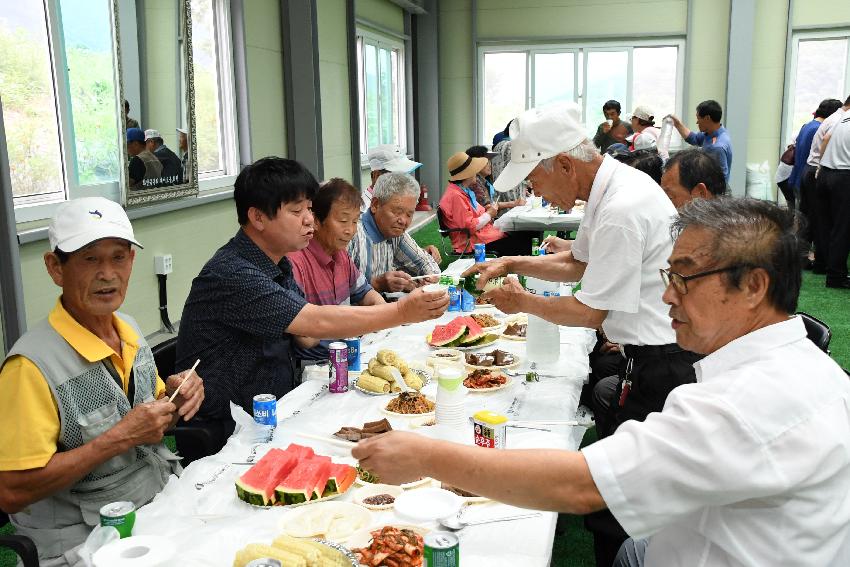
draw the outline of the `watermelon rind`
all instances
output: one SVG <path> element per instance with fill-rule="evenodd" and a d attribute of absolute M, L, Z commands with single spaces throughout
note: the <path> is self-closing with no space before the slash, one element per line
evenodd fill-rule
<path fill-rule="evenodd" d="M 485 334 L 481 326 L 471 317 L 465 317 L 466 331 L 465 335 L 460 338 L 460 344 L 465 345 L 471 344 L 483 337 Z"/>

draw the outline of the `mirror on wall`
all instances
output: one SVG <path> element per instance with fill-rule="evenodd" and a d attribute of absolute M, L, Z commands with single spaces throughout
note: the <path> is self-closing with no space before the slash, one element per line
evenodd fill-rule
<path fill-rule="evenodd" d="M 123 195 L 125 206 L 130 207 L 197 195 L 197 151 L 195 147 L 194 89 L 192 57 L 190 0 L 114 0 L 118 68 L 124 116 L 122 127 L 124 132 Z"/>

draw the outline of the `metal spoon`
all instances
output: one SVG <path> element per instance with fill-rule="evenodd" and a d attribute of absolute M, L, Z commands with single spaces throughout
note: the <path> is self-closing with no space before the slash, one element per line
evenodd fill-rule
<path fill-rule="evenodd" d="M 460 530 L 468 526 L 515 520 L 538 517 L 542 514 L 539 512 L 494 518 L 479 520 L 466 521 L 462 520 L 457 516 L 451 516 L 437 520 L 441 525 L 449 530 L 456 531 Z"/>

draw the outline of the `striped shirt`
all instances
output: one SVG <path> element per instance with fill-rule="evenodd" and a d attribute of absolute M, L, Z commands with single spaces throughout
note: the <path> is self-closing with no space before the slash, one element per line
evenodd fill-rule
<path fill-rule="evenodd" d="M 407 232 L 398 237 L 387 239 L 380 231 L 370 210 L 366 210 L 361 216 L 361 221 L 358 226 L 357 233 L 349 244 L 348 251 L 351 259 L 364 275 L 368 281 L 389 271 L 400 270 L 414 276 L 440 273 L 439 266 L 430 255 L 421 248 Z"/>
<path fill-rule="evenodd" d="M 310 242 L 307 248 L 287 255 L 292 267 L 294 278 L 302 289 L 308 302 L 317 305 L 342 305 L 359 304 L 372 288 L 357 268 L 345 250 L 338 250 L 330 257 L 314 237 Z M 318 346 L 308 349 L 304 349 L 296 345 L 296 355 L 299 359 L 324 360 L 328 358 L 328 344 L 333 341 L 322 340 Z"/>

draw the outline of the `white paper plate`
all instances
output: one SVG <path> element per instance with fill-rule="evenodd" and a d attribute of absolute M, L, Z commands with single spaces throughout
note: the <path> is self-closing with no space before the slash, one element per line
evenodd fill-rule
<path fill-rule="evenodd" d="M 464 503 L 460 496 L 441 488 L 427 487 L 405 492 L 395 500 L 395 513 L 415 521 L 425 522 L 456 515 Z"/>
<path fill-rule="evenodd" d="M 371 512 L 363 506 L 348 502 L 322 502 L 314 506 L 302 508 L 297 511 L 283 517 L 279 524 L 280 529 L 289 536 L 299 538 L 309 538 L 316 537 L 335 542 L 344 542 L 353 534 L 371 525 L 373 520 Z"/>
<path fill-rule="evenodd" d="M 401 529 L 408 529 L 424 537 L 430 530 L 426 528 L 414 525 L 398 523 L 389 523 L 374 526 L 356 533 L 349 538 L 346 546 L 351 550 L 369 547 L 372 541 L 372 537 L 371 532 L 380 530 L 386 526 L 390 526 Z"/>
<path fill-rule="evenodd" d="M 380 404 L 380 408 L 382 412 L 393 417 L 405 418 L 418 417 L 431 416 L 435 415 L 434 409 L 429 412 L 414 414 L 404 414 L 395 412 L 388 410 L 386 406 L 390 402 L 386 402 L 382 400 Z M 435 400 L 432 398 L 426 396 L 426 399 L 435 404 Z M 395 394 L 397 397 L 398 393 Z"/>
<path fill-rule="evenodd" d="M 467 387 L 467 393 L 472 394 L 491 393 L 500 390 L 505 389 L 513 385 L 513 378 L 506 375 L 507 380 L 505 384 L 504 384 L 489 388 L 482 388 L 476 389 Z"/>
<path fill-rule="evenodd" d="M 359 373 L 358 375 L 354 380 L 350 382 L 351 387 L 365 394 L 375 396 L 396 396 L 400 392 L 388 392 L 390 393 L 375 392 L 362 388 L 358 385 Z M 410 367 L 411 371 L 415 372 L 421 376 L 423 380 L 423 388 L 430 383 L 433 374 L 429 371 L 421 368 Z"/>
<path fill-rule="evenodd" d="M 368 504 L 363 501 L 367 498 L 382 494 L 388 494 L 394 498 L 396 498 L 404 492 L 403 488 L 399 486 L 386 484 L 365 484 L 354 492 L 352 498 L 355 503 L 371 510 L 386 510 L 394 508 L 394 503 L 381 505 Z"/>

